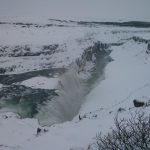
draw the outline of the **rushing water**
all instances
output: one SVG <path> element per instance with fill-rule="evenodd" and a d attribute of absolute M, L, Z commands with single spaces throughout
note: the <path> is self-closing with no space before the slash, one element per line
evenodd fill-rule
<path fill-rule="evenodd" d="M 52 96 L 57 96 L 57 94 L 55 91 L 55 89 L 50 90 L 44 89 L 34 89 L 20 85 L 13 85 L 9 86 L 5 86 L 1 91 L 0 89 L 0 107 L 1 107 L 0 111 L 11 111 L 15 112 L 19 114 L 23 117 L 33 117 L 37 112 L 37 105 L 41 104 L 45 101 L 52 98 Z"/>
<path fill-rule="evenodd" d="M 68 71 L 64 74 L 62 76 L 59 83 L 58 88 L 58 96 L 49 101 L 49 100 L 45 102 L 45 105 L 41 106 L 40 104 L 39 108 L 38 113 L 35 117 L 39 119 L 41 125 L 51 125 L 55 123 L 63 122 L 65 121 L 72 120 L 73 118 L 78 112 L 81 106 L 85 99 L 85 97 L 93 87 L 94 86 L 96 81 L 99 80 L 99 83 L 104 77 L 104 69 L 106 65 L 110 60 L 110 57 L 106 56 L 99 56 L 99 58 L 97 61 L 95 68 L 91 73 L 91 77 L 87 79 L 82 79 L 78 73 L 78 69 L 77 69 L 76 65 L 72 65 Z"/>
<path fill-rule="evenodd" d="M 96 46 L 91 48 L 95 49 L 92 52 L 87 50 L 84 54 L 80 65 L 85 65 L 84 59 L 86 61 L 91 61 L 92 55 L 96 56 L 96 60 L 94 62 L 94 66 L 90 73 L 90 78 L 82 78 L 79 72 L 79 67 L 76 63 L 72 64 L 68 70 L 62 68 L 36 71 L 15 75 L 0 75 L 0 83 L 5 84 L 5 85 L 0 91 L 0 111 L 11 111 L 15 112 L 19 114 L 23 117 L 34 117 L 38 118 L 41 125 L 51 125 L 55 123 L 63 122 L 68 120 L 72 120 L 72 119 L 78 112 L 81 106 L 84 101 L 86 96 L 91 90 L 96 83 L 104 78 L 104 70 L 107 63 L 111 60 L 108 53 L 104 53 L 106 52 L 100 50 L 105 50 L 105 44 L 101 45 L 96 43 Z M 60 80 L 58 84 L 57 89 L 47 90 L 49 89 L 34 89 L 14 83 L 17 83 L 26 80 L 32 77 L 41 76 L 52 77 L 56 75 L 60 76 Z"/>
<path fill-rule="evenodd" d="M 34 117 L 34 116 L 37 112 L 38 114 L 37 107 L 39 104 L 43 104 L 46 100 L 51 100 L 52 98 L 53 97 L 58 95 L 55 91 L 55 89 L 50 90 L 48 89 L 32 89 L 32 88 L 21 85 L 20 85 L 17 83 L 28 79 L 34 77 L 38 76 L 53 77 L 53 76 L 62 74 L 66 71 L 65 70 L 64 68 L 58 68 L 56 69 L 51 69 L 36 71 L 29 72 L 20 74 L 4 75 L 0 75 L 0 83 L 1 83 L 5 85 L 1 90 L 0 88 L 0 112 L 7 111 L 11 111 L 15 112 L 19 114 L 23 117 Z"/>

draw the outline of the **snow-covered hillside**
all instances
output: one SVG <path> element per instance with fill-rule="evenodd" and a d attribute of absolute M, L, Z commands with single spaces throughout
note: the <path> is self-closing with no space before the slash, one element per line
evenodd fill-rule
<path fill-rule="evenodd" d="M 146 106 L 139 108 L 135 108 L 132 101 L 136 99 L 148 104 L 150 100 L 150 68 L 150 28 L 137 23 L 134 27 L 132 23 L 109 23 L 87 22 L 80 22 L 50 19 L 44 20 L 34 20 L 26 19 L 18 20 L 5 18 L 4 20 L 0 20 L 0 112 L 0 150 L 47 150 L 51 149 L 56 150 L 90 150 L 94 149 L 95 137 L 98 132 L 107 133 L 114 125 L 114 119 L 117 115 L 120 117 L 128 117 L 137 110 L 141 110 L 149 114 L 150 107 Z M 23 118 L 11 112 L 19 113 Z M 42 130 L 37 134 L 38 128 Z"/>

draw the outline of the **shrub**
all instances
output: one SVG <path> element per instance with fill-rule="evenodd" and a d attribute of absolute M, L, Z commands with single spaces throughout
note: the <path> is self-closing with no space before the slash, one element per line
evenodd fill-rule
<path fill-rule="evenodd" d="M 143 112 L 141 113 L 137 112 L 135 116 L 131 115 L 131 118 L 129 119 L 118 119 L 118 117 L 115 118 L 115 128 L 110 131 L 107 135 L 102 135 L 101 133 L 97 134 L 96 139 L 96 148 L 99 150 L 149 150 L 150 148 L 150 116 L 146 116 Z"/>

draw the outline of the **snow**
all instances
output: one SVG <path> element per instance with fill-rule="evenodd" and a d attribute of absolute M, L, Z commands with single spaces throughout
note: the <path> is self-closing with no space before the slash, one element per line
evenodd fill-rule
<path fill-rule="evenodd" d="M 1 85 L 0 83 L 0 89 L 3 87 L 2 83 Z"/>
<path fill-rule="evenodd" d="M 0 47 L 4 47 L 7 46 L 9 47 L 7 53 L 6 51 L 6 56 L 1 58 L 0 68 L 4 68 L 2 67 L 8 68 L 12 67 L 15 69 L 12 71 L 7 70 L 6 74 L 15 74 L 27 72 L 35 70 L 42 70 L 43 68 L 48 69 L 53 67 L 56 68 L 62 68 L 67 67 L 81 55 L 82 55 L 84 49 L 91 45 L 92 39 L 90 39 L 91 34 L 90 36 L 89 34 L 89 39 L 83 40 L 87 37 L 87 33 L 89 33 L 91 29 L 89 27 L 85 27 L 85 28 L 79 26 L 77 27 L 60 27 L 38 28 L 32 27 L 28 28 L 24 28 L 16 26 L 10 24 L 6 25 L 0 24 Z M 24 46 L 26 45 L 30 47 L 32 54 L 41 50 L 43 46 L 51 45 L 55 44 L 58 44 L 59 46 L 56 52 L 50 55 L 31 56 L 19 57 L 10 57 L 9 55 L 14 47 L 19 45 L 20 46 Z M 40 23 L 43 24 L 42 20 Z"/>
<path fill-rule="evenodd" d="M 146 56 L 145 51 L 145 45 L 141 44 L 138 44 L 132 41 L 130 41 L 128 42 L 122 46 L 117 47 L 113 47 L 113 52 L 112 50 L 111 56 L 114 60 L 114 61 L 108 64 L 105 70 L 105 76 L 106 80 L 104 80 L 89 94 L 87 98 L 88 104 L 88 108 L 84 107 L 85 110 L 88 109 L 92 110 L 96 108 L 102 107 L 103 108 L 108 108 L 120 102 L 120 101 L 124 101 L 129 94 L 130 97 L 126 100 L 130 99 L 132 104 L 132 99 L 129 98 L 134 94 L 134 96 L 139 93 L 142 89 L 143 88 L 147 88 L 144 86 L 150 86 L 149 78 L 150 76 L 150 72 L 148 68 L 148 67 L 150 63 L 150 58 Z M 149 95 L 149 94 L 148 90 L 142 92 L 145 92 L 140 94 L 147 96 Z M 100 105 L 94 105 L 97 104 L 100 103 Z M 130 102 L 129 105 L 131 105 Z"/>
<path fill-rule="evenodd" d="M 1 132 L 0 145 L 1 145 L 0 148 L 1 150 L 6 149 L 11 149 L 13 147 L 19 148 L 18 144 L 21 144 L 25 142 L 26 141 L 30 141 L 30 139 L 35 137 L 36 133 L 36 127 L 38 127 L 38 123 L 37 120 L 33 119 L 22 119 L 20 120 L 15 114 L 11 113 L 7 112 L 9 113 L 0 114 L 0 134 Z"/>
<path fill-rule="evenodd" d="M 137 99 L 148 102 L 150 98 L 149 90 L 150 92 L 150 55 L 146 54 L 147 44 L 145 43 L 136 42 L 129 38 L 136 36 L 148 39 L 150 39 L 150 29 L 142 29 L 122 27 L 109 27 L 103 26 L 98 28 L 85 28 L 81 27 L 71 28 L 61 28 L 61 30 L 56 27 L 52 28 L 50 31 L 42 29 L 21 29 L 12 27 L 8 28 L 4 31 L 0 30 L 5 36 L 0 38 L 3 45 L 4 44 L 13 45 L 27 43 L 35 46 L 40 45 L 51 43 L 58 43 L 62 45 L 66 44 L 66 48 L 64 45 L 64 51 L 53 54 L 47 62 L 52 62 L 55 67 L 69 66 L 73 62 L 82 54 L 84 49 L 89 46 L 95 41 L 101 41 L 107 43 L 123 43 L 122 45 L 116 46 L 111 46 L 112 51 L 110 55 L 114 60 L 107 65 L 105 69 L 105 76 L 104 80 L 99 79 L 93 88 L 84 99 L 85 99 L 78 114 L 74 117 L 72 121 L 67 121 L 63 123 L 53 125 L 47 128 L 49 132 L 43 132 L 37 136 L 36 133 L 37 128 L 40 127 L 36 119 L 21 119 L 17 117 L 14 117 L 14 114 L 0 114 L 0 149 L 5 150 L 9 149 L 20 150 L 47 150 L 51 149 L 56 150 L 85 150 L 89 149 L 95 141 L 95 137 L 98 132 L 107 133 L 114 125 L 114 119 L 117 114 L 121 117 L 129 117 L 131 112 L 138 110 L 142 110 L 149 114 L 149 107 L 145 107 L 137 109 L 133 105 L 133 99 Z M 55 88 L 59 78 L 50 78 L 39 76 L 37 77 L 31 78 L 20 83 L 20 84 L 34 88 L 39 88 L 50 89 Z M 25 71 L 31 67 L 31 71 L 37 65 L 39 68 L 40 61 L 38 65 L 39 57 L 34 57 L 37 61 L 32 61 L 33 57 L 25 61 L 21 58 L 7 58 L 2 58 L 1 65 L 9 63 L 15 61 L 14 64 L 18 64 L 22 62 Z M 16 37 L 16 39 L 9 40 L 11 34 L 17 32 L 19 32 Z M 125 111 L 119 113 L 118 109 L 123 107 Z M 20 30 L 22 30 L 28 36 L 22 35 Z M 23 71 L 20 67 L 16 72 L 18 73 Z M 90 35 L 91 39 L 86 39 L 87 35 Z M 83 118 L 79 121 L 79 115 Z M 8 35 L 5 34 L 8 29 Z M 29 37 L 30 31 L 32 36 Z"/>
<path fill-rule="evenodd" d="M 0 25 L 0 48 L 7 46 L 9 47 L 5 57 L 1 57 L 0 68 L 7 68 L 6 74 L 15 74 L 27 72 L 35 70 L 42 70 L 43 68 L 48 69 L 52 67 L 57 68 L 62 68 L 67 67 L 74 61 L 82 55 L 83 50 L 90 46 L 93 42 L 98 40 L 102 42 L 110 43 L 117 42 L 120 38 L 125 39 L 131 38 L 131 33 L 133 37 L 134 36 L 142 37 L 146 39 L 150 39 L 150 32 L 149 28 L 145 29 L 146 28 L 137 29 L 139 28 L 120 27 L 108 26 L 95 26 L 91 27 L 89 26 L 85 26 L 78 25 L 75 21 L 74 23 L 70 22 L 62 22 L 55 20 L 50 20 L 43 18 L 38 20 L 37 18 L 28 18 L 24 17 L 20 18 L 7 18 L 7 17 L 0 20 L 2 22 L 7 22 L 11 24 L 1 24 Z M 32 53 L 39 52 L 43 46 L 48 45 L 52 45 L 57 43 L 59 46 L 57 52 L 50 55 L 44 55 L 34 56 L 10 57 L 9 55 L 12 51 L 15 46 L 26 46 L 26 45 L 30 47 Z M 35 23 L 39 25 L 51 24 L 55 26 L 49 27 L 42 27 L 38 28 L 33 26 L 24 28 L 18 25 L 13 25 L 12 22 L 31 23 Z M 67 25 L 68 26 L 60 27 L 55 25 Z M 11 72 L 9 68 L 14 68 Z"/>
<path fill-rule="evenodd" d="M 19 83 L 19 84 L 29 87 L 36 89 L 55 89 L 58 83 L 58 78 L 49 78 L 40 76 L 38 77 L 31 78 L 27 80 L 22 81 L 24 82 Z"/>
<path fill-rule="evenodd" d="M 86 115 L 86 118 L 78 122 L 78 115 L 72 120 L 74 121 L 64 123 L 59 125 L 52 126 L 47 134 L 40 137 L 32 142 L 25 145 L 24 149 L 34 149 L 38 150 L 43 149 L 47 150 L 51 147 L 56 150 L 59 149 L 63 150 L 71 148 L 82 149 L 86 149 L 94 142 L 94 138 L 98 132 L 102 131 L 103 134 L 108 132 L 113 125 L 114 119 L 117 113 L 117 110 L 121 107 L 125 108 L 126 111 L 121 113 L 120 117 L 129 117 L 131 112 L 127 110 L 132 107 L 133 109 L 130 111 L 134 112 L 135 108 L 133 108 L 133 102 L 132 102 L 134 98 L 139 98 L 144 101 L 148 101 L 150 98 L 149 94 L 150 86 L 149 80 L 150 74 L 149 68 L 150 62 L 150 58 L 146 55 L 145 50 L 145 45 L 136 43 L 132 41 L 128 41 L 123 45 L 119 47 L 113 47 L 113 51 L 110 56 L 115 60 L 108 64 L 106 68 L 105 76 L 105 80 L 104 80 L 90 92 L 86 99 L 86 101 L 83 105 L 79 113 L 82 116 Z M 146 112 L 148 108 L 142 110 Z M 96 115 L 99 117 L 94 117 Z"/>

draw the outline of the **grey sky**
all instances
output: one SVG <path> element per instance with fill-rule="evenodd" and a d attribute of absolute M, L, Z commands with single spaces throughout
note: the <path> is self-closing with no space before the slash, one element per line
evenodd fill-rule
<path fill-rule="evenodd" d="M 150 0 L 0 0 L 0 16 L 46 16 L 50 18 L 61 18 L 66 19 L 85 20 L 95 20 L 99 21 L 108 20 L 139 20 L 150 21 Z"/>

